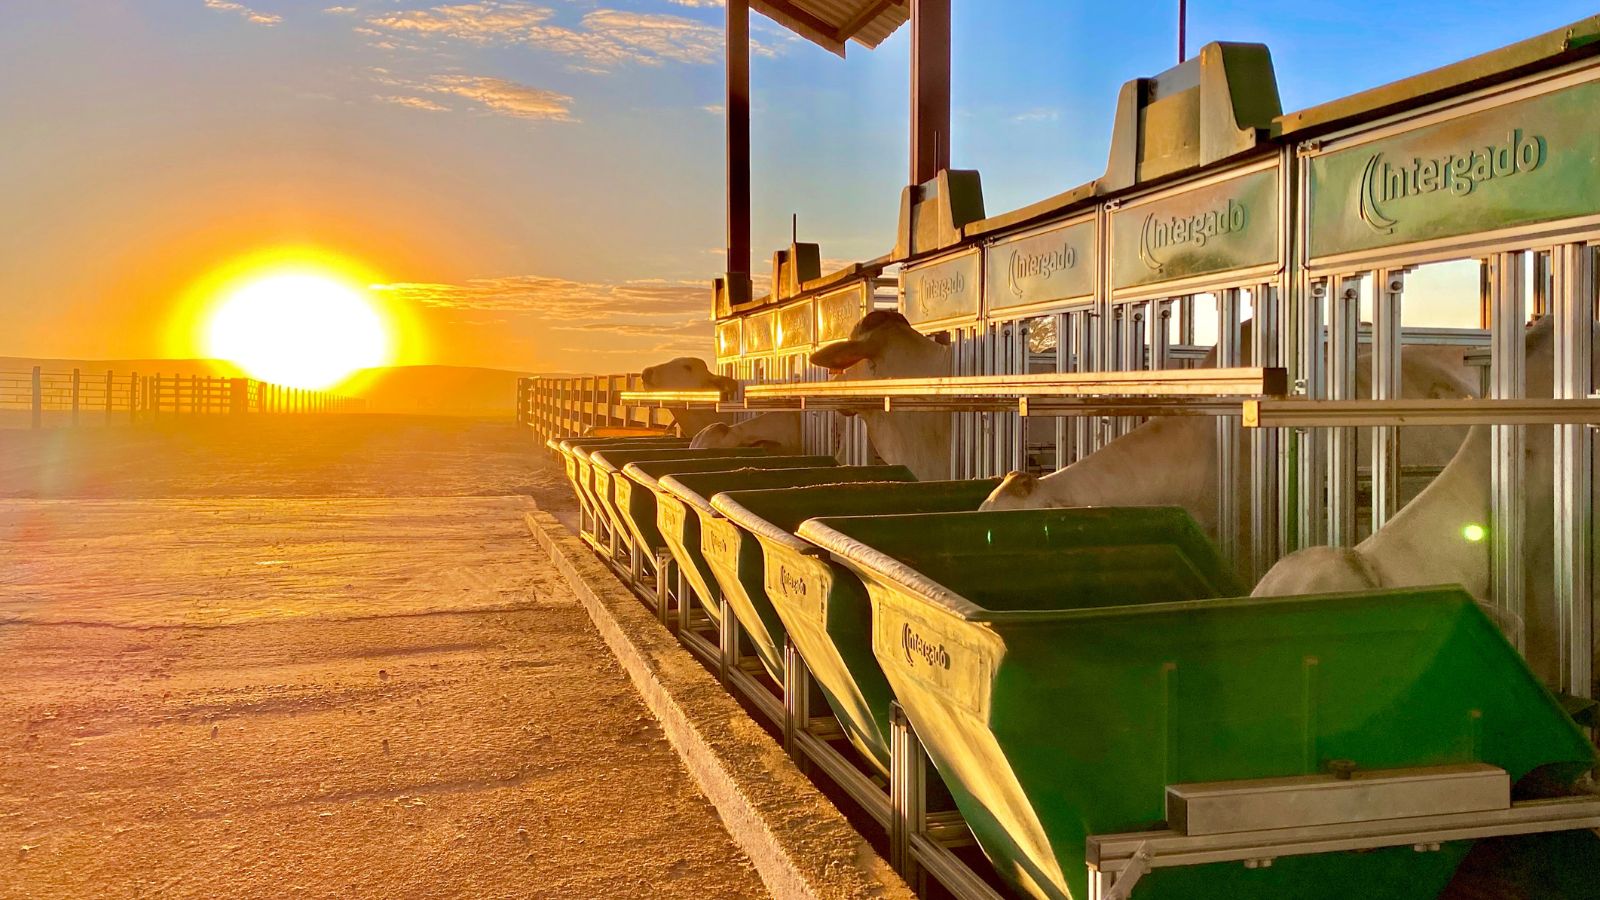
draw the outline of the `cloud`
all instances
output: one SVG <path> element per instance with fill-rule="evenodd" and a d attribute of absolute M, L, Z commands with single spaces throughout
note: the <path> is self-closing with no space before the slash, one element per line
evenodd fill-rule
<path fill-rule="evenodd" d="M 1022 112 L 1012 116 L 1011 121 L 1020 123 L 1041 122 L 1053 122 L 1060 119 L 1060 110 L 1056 108 L 1040 107 Z"/>
<path fill-rule="evenodd" d="M 673 4 L 685 7 L 694 8 L 721 8 L 725 7 L 725 0 L 668 0 Z"/>
<path fill-rule="evenodd" d="M 376 68 L 371 70 L 375 81 L 383 85 L 402 89 L 408 93 L 380 95 L 378 100 L 430 111 L 444 111 L 450 109 L 436 100 L 418 96 L 419 93 L 462 98 L 489 112 L 520 118 L 565 122 L 576 121 L 570 114 L 573 97 L 557 92 L 534 87 L 498 77 L 466 74 L 441 74 L 422 81 L 409 80 L 397 77 L 386 69 Z"/>
<path fill-rule="evenodd" d="M 721 60 L 723 35 L 720 26 L 674 15 L 643 13 L 601 8 L 585 13 L 574 28 L 556 23 L 554 9 L 516 0 L 482 0 L 478 2 L 449 4 L 368 16 L 357 31 L 378 41 L 380 46 L 397 46 L 401 40 L 458 41 L 482 45 L 534 47 L 574 59 L 573 67 L 582 71 L 603 72 L 624 64 L 659 65 L 663 63 L 708 64 Z M 768 44 L 754 41 L 751 52 L 766 56 L 775 55 Z M 679 5 L 701 5 L 704 0 Z"/>
<path fill-rule="evenodd" d="M 237 13 L 252 23 L 270 26 L 278 24 L 282 21 L 282 17 L 274 14 L 261 13 L 232 0 L 204 0 L 205 7 L 209 9 Z"/>
<path fill-rule="evenodd" d="M 471 100 L 491 111 L 515 117 L 567 122 L 573 120 L 570 114 L 571 97 L 557 92 L 531 87 L 497 77 L 461 75 L 438 75 L 428 83 L 427 89 L 440 93 L 451 94 Z"/>
<path fill-rule="evenodd" d="M 347 15 L 352 14 L 358 11 L 356 7 L 350 6 L 332 6 L 323 9 L 322 12 L 326 14 L 339 15 Z"/>
<path fill-rule="evenodd" d="M 385 102 L 425 111 L 449 111 L 449 108 L 428 99 L 414 96 L 392 95 L 381 95 L 375 98 Z"/>
<path fill-rule="evenodd" d="M 692 314 L 704 316 L 709 308 L 710 283 L 650 279 L 615 282 L 583 282 L 538 275 L 521 275 L 467 280 L 458 284 L 420 283 L 399 283 L 373 286 L 378 290 L 388 291 L 403 299 L 427 306 L 444 308 L 536 312 L 550 320 L 575 321 L 592 318 L 602 311 L 640 317 L 668 317 Z"/>
<path fill-rule="evenodd" d="M 584 282 L 537 275 L 523 275 L 468 280 L 459 284 L 401 283 L 372 286 L 404 301 L 459 314 L 501 313 L 511 317 L 538 316 L 544 331 L 573 335 L 570 349 L 598 355 L 636 355 L 643 353 L 705 353 L 710 352 L 709 283 L 649 279 L 614 282 Z M 607 343 L 606 336 L 624 343 Z"/>

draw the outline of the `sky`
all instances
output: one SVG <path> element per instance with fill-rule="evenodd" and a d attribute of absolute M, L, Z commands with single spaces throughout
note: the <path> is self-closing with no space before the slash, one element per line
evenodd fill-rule
<path fill-rule="evenodd" d="M 355 263 L 418 325 L 399 361 L 542 371 L 620 372 L 679 354 L 710 355 L 709 280 L 723 269 L 722 15 L 719 0 L 483 0 L 458 4 L 392 0 L 3 0 L 0 24 L 0 355 L 105 359 L 175 355 L 171 331 L 178 300 L 219 268 L 271 247 L 312 247 Z M 1118 86 L 1175 64 L 1175 2 L 1086 3 L 1063 0 L 953 0 L 953 166 L 979 169 L 990 214 L 1025 205 L 1103 174 Z M 789 242 L 791 213 L 828 261 L 868 259 L 889 251 L 907 165 L 908 28 L 871 51 L 852 43 L 844 61 L 755 14 L 752 19 L 754 269 Z M 1277 0 L 1190 0 L 1189 47 L 1217 40 L 1264 42 L 1272 49 L 1284 110 L 1300 109 L 1535 35 L 1594 13 L 1592 0 L 1349 0 L 1289 5 Z"/>

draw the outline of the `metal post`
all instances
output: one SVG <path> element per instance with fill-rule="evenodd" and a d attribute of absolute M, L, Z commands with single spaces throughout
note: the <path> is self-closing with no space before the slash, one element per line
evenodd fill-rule
<path fill-rule="evenodd" d="M 951 54 L 950 0 L 911 0 L 911 141 L 910 180 L 913 185 L 927 182 L 949 167 L 950 152 Z"/>
<path fill-rule="evenodd" d="M 42 372 L 40 366 L 34 366 L 32 370 L 31 389 L 31 428 L 38 429 L 42 427 L 43 394 L 42 389 Z"/>
<path fill-rule="evenodd" d="M 1353 276 L 1335 279 L 1329 318 L 1328 386 L 1330 400 L 1355 400 L 1360 301 L 1359 282 Z M 1356 429 L 1347 427 L 1328 428 L 1329 463 L 1328 500 L 1328 538 L 1333 545 L 1352 546 L 1357 542 L 1356 513 L 1357 478 Z"/>
<path fill-rule="evenodd" d="M 1240 511 L 1237 500 L 1239 476 L 1241 425 L 1240 418 L 1233 416 L 1218 416 L 1216 424 L 1218 431 L 1218 544 L 1223 557 L 1236 565 L 1242 551 L 1238 540 L 1240 532 Z M 1239 289 L 1231 288 L 1216 292 L 1218 323 L 1217 367 L 1231 367 L 1239 365 L 1241 346 L 1241 306 Z"/>
<path fill-rule="evenodd" d="M 112 370 L 107 370 L 105 377 L 105 385 L 104 410 L 107 423 L 111 419 L 113 408 L 114 376 Z"/>
<path fill-rule="evenodd" d="M 749 39 L 749 0 L 726 0 L 726 94 L 725 107 L 727 119 L 727 289 L 731 298 L 736 302 L 748 299 L 750 294 L 751 240 Z"/>
<path fill-rule="evenodd" d="M 911 845 L 911 836 L 921 830 L 925 821 L 926 771 L 922 763 L 922 749 L 909 720 L 899 703 L 891 701 L 890 766 L 890 814 L 889 833 L 890 865 L 915 889 L 919 873 Z"/>
<path fill-rule="evenodd" d="M 71 422 L 72 426 L 78 426 L 80 422 L 81 376 L 80 369 L 74 367 L 71 378 Z"/>
<path fill-rule="evenodd" d="M 1280 533 L 1277 525 L 1283 509 L 1278 467 L 1280 433 L 1275 429 L 1252 429 L 1249 437 L 1251 458 L 1250 471 L 1250 555 L 1252 578 L 1259 578 L 1280 556 Z M 1272 283 L 1255 286 L 1253 298 L 1254 308 L 1251 347 L 1252 364 L 1258 366 L 1280 365 L 1279 342 L 1284 319 L 1281 294 Z"/>
<path fill-rule="evenodd" d="M 1562 691 L 1577 697 L 1590 697 L 1593 683 L 1594 514 L 1591 505 L 1594 456 L 1594 432 L 1582 425 L 1555 426 L 1554 443 L 1554 592 L 1558 621 L 1559 685 Z M 1555 363 L 1553 373 L 1553 397 L 1561 400 L 1590 397 L 1596 386 L 1593 382 L 1593 351 L 1595 278 L 1593 249 L 1582 245 L 1568 244 L 1557 247 L 1551 257 L 1552 282 L 1550 296 L 1555 333 Z"/>
<path fill-rule="evenodd" d="M 1372 354 L 1371 392 L 1373 400 L 1393 400 L 1401 397 L 1402 347 L 1402 298 L 1404 283 L 1404 270 L 1380 270 L 1375 273 Z M 1375 534 L 1399 509 L 1401 468 L 1399 454 L 1400 430 L 1391 426 L 1379 426 L 1372 429 L 1371 442 L 1371 527 Z"/>
<path fill-rule="evenodd" d="M 135 372 L 130 375 L 129 392 L 129 400 L 130 422 L 137 421 L 139 411 L 141 406 L 139 394 L 140 380 L 138 373 Z"/>
<path fill-rule="evenodd" d="M 1492 427 L 1491 504 L 1491 552 L 1492 591 L 1495 603 L 1525 626 L 1515 631 L 1515 644 L 1526 654 L 1523 538 L 1526 511 L 1523 502 L 1525 425 L 1496 425 Z M 1498 399 L 1522 398 L 1525 394 L 1525 297 L 1523 286 L 1525 256 L 1520 252 L 1495 253 L 1488 261 L 1489 308 L 1491 312 L 1492 363 L 1491 368 L 1491 397 Z"/>

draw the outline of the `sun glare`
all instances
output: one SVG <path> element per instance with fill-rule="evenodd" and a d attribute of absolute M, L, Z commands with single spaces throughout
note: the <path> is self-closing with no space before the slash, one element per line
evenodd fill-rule
<path fill-rule="evenodd" d="M 222 294 L 205 320 L 203 342 L 206 355 L 234 363 L 253 378 L 294 387 L 324 389 L 336 385 L 360 369 L 388 364 L 392 356 L 391 328 L 364 290 L 331 274 L 314 271 L 279 271 L 246 279 Z"/>

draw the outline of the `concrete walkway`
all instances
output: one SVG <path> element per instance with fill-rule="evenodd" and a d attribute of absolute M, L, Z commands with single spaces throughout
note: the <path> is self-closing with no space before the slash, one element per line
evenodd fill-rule
<path fill-rule="evenodd" d="M 527 536 L 524 497 L 0 500 L 0 870 L 0 897 L 645 897 L 724 898 L 765 896 L 760 882 L 691 781 L 567 587 Z"/>

